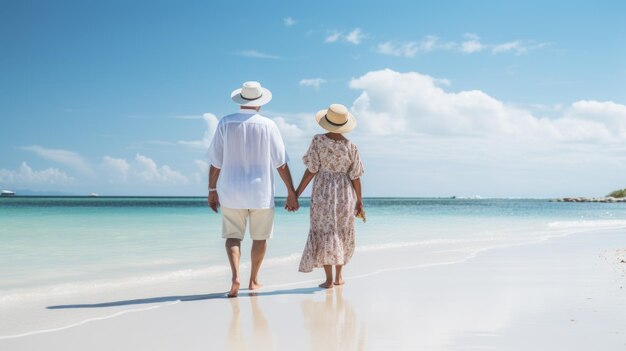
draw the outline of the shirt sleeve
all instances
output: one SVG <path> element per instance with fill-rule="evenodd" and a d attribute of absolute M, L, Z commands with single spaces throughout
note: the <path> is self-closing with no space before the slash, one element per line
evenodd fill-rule
<path fill-rule="evenodd" d="M 287 163 L 289 159 L 282 137 L 278 128 L 274 123 L 270 129 L 270 149 L 271 163 L 273 168 L 277 168 Z"/>
<path fill-rule="evenodd" d="M 224 155 L 224 149 L 223 126 L 220 122 L 217 127 L 208 150 L 206 156 L 212 166 L 221 169 L 222 167 Z"/>
<path fill-rule="evenodd" d="M 361 161 L 359 153 L 357 148 L 354 144 L 352 154 L 352 163 L 350 168 L 348 172 L 348 175 L 351 180 L 354 180 L 360 178 L 364 173 L 364 167 Z"/>
<path fill-rule="evenodd" d="M 312 173 L 318 173 L 321 164 L 318 151 L 316 145 L 316 138 L 314 137 L 307 151 L 303 157 L 303 161 L 308 170 Z"/>

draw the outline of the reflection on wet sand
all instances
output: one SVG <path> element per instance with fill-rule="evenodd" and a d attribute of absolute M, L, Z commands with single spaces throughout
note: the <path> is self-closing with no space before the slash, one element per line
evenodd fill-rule
<path fill-rule="evenodd" d="M 275 350 L 274 338 L 268 323 L 259 306 L 258 296 L 249 296 L 252 314 L 252 337 L 250 340 L 250 345 L 246 346 L 244 335 L 241 324 L 239 300 L 238 298 L 229 299 L 232 311 L 232 318 L 229 326 L 228 339 L 228 349 L 233 351 L 248 350 Z"/>
<path fill-rule="evenodd" d="M 311 339 L 311 350 L 363 350 L 365 342 L 364 337 L 364 325 L 358 327 L 356 313 L 353 307 L 343 299 L 342 287 L 337 287 L 325 291 L 325 301 L 315 301 L 311 299 L 306 299 L 300 303 L 306 327 L 309 331 Z"/>

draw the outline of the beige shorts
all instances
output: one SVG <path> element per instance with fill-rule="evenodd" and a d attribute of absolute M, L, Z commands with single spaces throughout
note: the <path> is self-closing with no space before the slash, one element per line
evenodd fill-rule
<path fill-rule="evenodd" d="M 229 239 L 236 239 L 243 240 L 248 219 L 250 223 L 249 227 L 250 235 L 253 240 L 266 240 L 272 238 L 273 234 L 273 230 L 274 208 L 264 209 L 233 209 L 221 207 L 222 215 L 222 238 Z"/>

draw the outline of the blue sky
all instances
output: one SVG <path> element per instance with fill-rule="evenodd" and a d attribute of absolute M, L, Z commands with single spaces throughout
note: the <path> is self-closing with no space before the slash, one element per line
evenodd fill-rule
<path fill-rule="evenodd" d="M 238 108 L 229 101 L 229 93 L 246 80 L 257 80 L 273 91 L 274 100 L 262 110 L 279 124 L 291 155 L 294 178 L 299 181 L 303 168 L 299 160 L 313 134 L 321 131 L 311 122 L 314 112 L 336 101 L 351 107 L 360 124 L 349 136 L 359 146 L 368 170 L 363 180 L 367 196 L 451 196 L 542 197 L 578 195 L 601 195 L 626 185 L 626 5 L 622 1 L 514 2 L 490 1 L 402 1 L 367 3 L 354 1 L 282 2 L 131 1 L 4 1 L 0 13 L 0 188 L 85 194 L 95 192 L 105 195 L 203 195 L 206 191 L 204 150 L 217 119 Z"/>

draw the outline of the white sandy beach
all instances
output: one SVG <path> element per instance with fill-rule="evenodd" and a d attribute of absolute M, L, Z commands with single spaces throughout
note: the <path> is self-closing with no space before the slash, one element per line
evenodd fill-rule
<path fill-rule="evenodd" d="M 510 350 L 626 350 L 626 263 L 621 263 L 618 250 L 626 247 L 624 229 L 581 233 L 529 244 L 488 249 L 470 256 L 460 250 L 441 253 L 435 258 L 419 254 L 418 246 L 368 252 L 358 252 L 347 268 L 347 285 L 329 290 L 315 288 L 323 273 L 299 274 L 294 263 L 270 265 L 261 273 L 266 286 L 253 297 L 245 289 L 237 299 L 221 298 L 229 284 L 210 290 L 200 282 L 193 286 L 168 286 L 158 292 L 147 290 L 103 300 L 97 296 L 60 296 L 51 301 L 42 300 L 39 313 L 30 315 L 40 320 L 39 324 L 26 320 L 19 310 L 3 311 L 1 350 L 31 350 L 48 349 L 79 350 L 458 350 L 481 349 Z M 27 322 L 30 331 L 20 327 Z"/>

